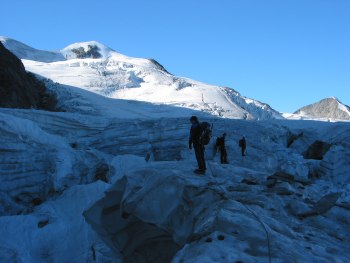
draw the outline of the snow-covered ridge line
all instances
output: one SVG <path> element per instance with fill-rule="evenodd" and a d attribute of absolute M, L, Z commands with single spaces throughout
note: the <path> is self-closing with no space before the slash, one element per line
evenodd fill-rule
<path fill-rule="evenodd" d="M 0 40 L 4 45 L 4 46 L 17 56 L 18 58 L 22 59 L 26 59 L 36 61 L 46 62 L 47 63 L 57 61 L 61 61 L 65 60 L 65 58 L 61 53 L 60 51 L 49 51 L 39 50 L 31 47 L 23 43 L 13 39 L 2 36 L 0 36 Z"/>
<path fill-rule="evenodd" d="M 85 89 L 109 98 L 143 101 L 158 104 L 168 104 L 174 106 L 192 109 L 199 111 L 226 118 L 249 119 L 256 119 L 261 120 L 279 118 L 283 118 L 280 113 L 274 110 L 266 104 L 242 96 L 229 88 L 210 85 L 186 78 L 173 76 L 160 64 L 156 61 L 151 59 L 134 58 L 123 55 L 106 46 L 95 41 L 76 43 L 68 46 L 60 51 L 52 52 L 37 50 L 12 39 L 1 37 L 0 41 L 3 41 L 5 46 L 22 59 L 27 70 L 51 79 L 56 82 Z"/>

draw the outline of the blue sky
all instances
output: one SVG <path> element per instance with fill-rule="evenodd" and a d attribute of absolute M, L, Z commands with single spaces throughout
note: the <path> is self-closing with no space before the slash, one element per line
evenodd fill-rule
<path fill-rule="evenodd" d="M 74 42 L 92 40 L 97 40 L 126 55 L 156 59 L 175 75 L 184 76 L 209 83 L 234 88 L 243 95 L 263 101 L 280 111 L 291 112 L 300 107 L 326 97 L 335 96 L 345 103 L 350 105 L 350 0 L 189 0 L 122 0 L 79 1 L 15 0 L 1 2 L 0 35 L 14 38 L 36 48 L 45 49 L 60 49 Z"/>

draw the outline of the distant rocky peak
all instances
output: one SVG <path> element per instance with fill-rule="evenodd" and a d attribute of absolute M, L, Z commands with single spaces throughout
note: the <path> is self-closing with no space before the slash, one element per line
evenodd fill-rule
<path fill-rule="evenodd" d="M 320 100 L 320 101 L 310 105 L 301 108 L 294 113 L 294 114 L 311 117 L 314 118 L 323 118 L 339 120 L 350 120 L 350 107 L 342 103 L 338 98 L 334 97 L 329 97 L 331 98 L 327 98 Z"/>

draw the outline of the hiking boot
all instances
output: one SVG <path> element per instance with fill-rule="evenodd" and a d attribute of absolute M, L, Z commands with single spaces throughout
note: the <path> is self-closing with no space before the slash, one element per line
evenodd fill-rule
<path fill-rule="evenodd" d="M 200 174 L 201 175 L 205 174 L 205 170 L 201 169 L 198 169 L 194 170 L 195 175 L 196 174 Z"/>

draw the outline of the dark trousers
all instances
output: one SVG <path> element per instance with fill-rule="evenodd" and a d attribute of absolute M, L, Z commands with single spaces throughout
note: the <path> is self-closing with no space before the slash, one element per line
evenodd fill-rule
<path fill-rule="evenodd" d="M 220 159 L 222 164 L 225 163 L 227 163 L 227 152 L 225 148 L 220 148 Z"/>
<path fill-rule="evenodd" d="M 242 151 L 242 156 L 246 156 L 245 155 L 246 148 L 245 147 L 241 147 Z"/>
<path fill-rule="evenodd" d="M 204 145 L 199 144 L 195 144 L 193 145 L 194 149 L 196 158 L 198 165 L 199 170 L 206 170 L 205 155 L 205 149 Z"/>

